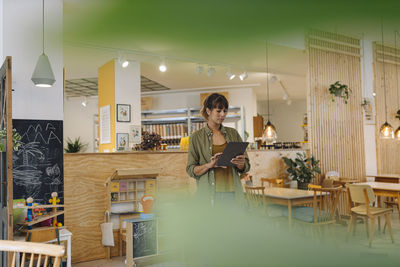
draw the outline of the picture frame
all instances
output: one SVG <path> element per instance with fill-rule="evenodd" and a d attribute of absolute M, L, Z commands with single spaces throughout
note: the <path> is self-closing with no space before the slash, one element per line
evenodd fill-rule
<path fill-rule="evenodd" d="M 129 134 L 127 133 L 117 133 L 117 151 L 124 151 L 129 149 Z"/>
<path fill-rule="evenodd" d="M 131 122 L 131 105 L 129 104 L 117 104 L 117 122 Z"/>
<path fill-rule="evenodd" d="M 141 125 L 130 125 L 129 130 L 129 142 L 133 144 L 140 144 L 141 142 L 141 134 L 142 128 L 141 130 Z"/>

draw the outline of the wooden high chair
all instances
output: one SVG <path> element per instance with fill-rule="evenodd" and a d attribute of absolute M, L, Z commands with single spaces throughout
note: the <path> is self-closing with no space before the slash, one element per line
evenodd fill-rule
<path fill-rule="evenodd" d="M 249 209 L 253 211 L 262 208 L 265 212 L 266 206 L 266 202 L 264 197 L 264 193 L 265 187 L 261 186 L 262 187 L 256 186 L 249 186 L 245 185 L 246 198 L 248 205 Z"/>
<path fill-rule="evenodd" d="M 13 258 L 9 258 L 9 261 L 11 261 L 11 267 L 15 267 L 16 265 L 17 253 L 22 253 L 21 263 L 21 267 L 25 267 L 25 262 L 29 256 L 30 259 L 29 266 L 33 266 L 34 261 L 37 260 L 37 264 L 34 266 L 41 266 L 42 262 L 44 267 L 49 266 L 50 259 L 54 259 L 54 263 L 52 266 L 56 267 L 60 266 L 61 259 L 65 252 L 65 250 L 63 246 L 31 242 L 25 242 L 5 240 L 0 240 L 0 251 L 11 252 Z"/>

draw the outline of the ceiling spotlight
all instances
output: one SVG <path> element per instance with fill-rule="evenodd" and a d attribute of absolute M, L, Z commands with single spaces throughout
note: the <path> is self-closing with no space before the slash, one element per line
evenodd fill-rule
<path fill-rule="evenodd" d="M 273 75 L 272 77 L 271 75 L 269 82 L 270 80 L 271 85 L 272 84 L 278 80 L 277 76 Z"/>
<path fill-rule="evenodd" d="M 195 70 L 195 73 L 198 75 L 202 73 L 204 68 L 202 67 L 204 66 L 198 65 L 197 66 Z"/>
<path fill-rule="evenodd" d="M 85 96 L 83 100 L 81 103 L 83 107 L 87 107 L 87 99 Z"/>
<path fill-rule="evenodd" d="M 292 104 L 292 100 L 290 99 L 288 99 L 286 103 L 288 103 L 286 104 L 290 106 Z"/>
<path fill-rule="evenodd" d="M 230 80 L 231 80 L 235 78 L 235 73 L 234 75 L 231 71 L 231 69 L 230 66 L 226 74 L 229 79 Z"/>
<path fill-rule="evenodd" d="M 239 76 L 239 77 L 241 81 L 245 80 L 248 76 L 247 72 L 244 70 Z"/>
<path fill-rule="evenodd" d="M 287 99 L 288 101 L 288 96 L 285 91 L 282 97 L 282 99 L 286 101 Z"/>
<path fill-rule="evenodd" d="M 216 71 L 217 70 L 213 67 L 211 65 L 208 69 L 208 74 L 207 72 L 208 77 L 211 77 Z"/>
<path fill-rule="evenodd" d="M 128 60 L 124 60 L 121 64 L 122 67 L 124 68 L 128 67 L 129 63 L 129 61 Z"/>
<path fill-rule="evenodd" d="M 376 93 L 374 91 L 372 95 L 375 97 L 376 95 Z"/>
<path fill-rule="evenodd" d="M 167 70 L 166 63 L 165 65 L 165 61 L 163 58 L 162 61 L 160 65 L 159 66 L 159 71 L 164 72 Z"/>

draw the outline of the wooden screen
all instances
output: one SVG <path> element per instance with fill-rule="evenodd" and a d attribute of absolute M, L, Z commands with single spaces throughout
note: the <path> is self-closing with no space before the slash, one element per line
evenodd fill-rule
<path fill-rule="evenodd" d="M 309 75 L 308 104 L 310 152 L 320 161 L 322 175 L 329 171 L 338 171 L 340 176 L 360 181 L 365 179 L 365 161 L 362 104 L 362 94 L 360 40 L 356 38 L 334 33 L 325 32 L 312 29 L 307 33 L 307 45 L 309 64 Z M 340 98 L 334 96 L 334 103 L 328 89 L 336 80 L 349 86 L 351 93 L 347 104 Z"/>
<path fill-rule="evenodd" d="M 374 43 L 374 88 L 376 95 L 375 99 L 376 107 L 376 138 L 377 160 L 377 167 L 378 174 L 400 174 L 400 167 L 399 163 L 400 157 L 400 142 L 396 139 L 389 140 L 379 139 L 379 131 L 381 126 L 385 121 L 385 112 L 387 112 L 387 120 L 396 131 L 400 124 L 400 120 L 395 117 L 398 109 L 400 109 L 399 104 L 399 95 L 397 89 L 397 81 L 400 87 L 400 48 L 396 51 L 394 47 L 384 46 L 385 58 L 385 71 L 387 111 L 385 111 L 385 104 L 383 78 L 383 61 L 382 44 Z"/>

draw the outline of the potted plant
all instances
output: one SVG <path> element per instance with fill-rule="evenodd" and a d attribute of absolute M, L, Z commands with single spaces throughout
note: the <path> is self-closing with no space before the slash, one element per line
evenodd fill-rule
<path fill-rule="evenodd" d="M 68 138 L 66 139 L 67 143 L 67 147 L 63 150 L 67 153 L 75 153 L 79 152 L 84 148 L 88 145 L 87 144 L 83 144 L 80 139 L 80 137 L 76 138 L 75 138 L 73 142 L 70 138 Z"/>
<path fill-rule="evenodd" d="M 152 132 L 154 133 L 150 133 L 146 131 L 143 131 L 142 134 L 142 141 L 140 145 L 140 148 L 143 150 L 152 150 L 159 149 L 161 146 L 161 137 L 159 134 Z"/>
<path fill-rule="evenodd" d="M 307 157 L 305 153 L 297 153 L 295 159 L 293 160 L 284 156 L 283 159 L 288 168 L 286 170 L 292 180 L 296 180 L 298 184 L 298 189 L 307 189 L 308 184 L 313 180 L 316 173 L 320 174 L 321 172 L 319 165 L 319 160 L 317 160 L 313 157 L 315 156 Z"/>
<path fill-rule="evenodd" d="M 332 96 L 332 102 L 334 102 L 334 96 L 341 98 L 343 98 L 345 102 L 346 105 L 351 91 L 351 90 L 347 85 L 343 84 L 342 84 L 338 81 L 334 82 L 336 83 L 330 85 L 329 90 L 329 91 Z"/>
<path fill-rule="evenodd" d="M 20 134 L 17 132 L 15 128 L 12 131 L 12 139 L 13 149 L 14 151 L 18 151 L 19 146 L 21 146 L 22 145 L 21 138 Z M 0 132 L 0 152 L 5 152 L 6 150 L 6 135 L 7 137 L 6 129 L 1 129 Z"/>

